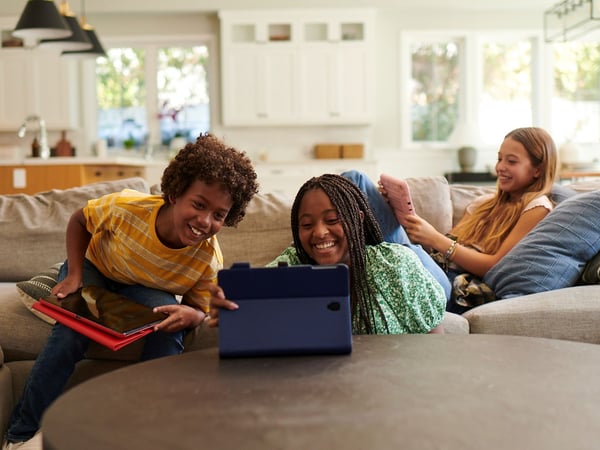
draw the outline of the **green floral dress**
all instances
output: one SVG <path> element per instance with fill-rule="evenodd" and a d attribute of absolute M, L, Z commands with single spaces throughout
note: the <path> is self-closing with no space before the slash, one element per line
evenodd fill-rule
<path fill-rule="evenodd" d="M 384 242 L 374 246 L 367 245 L 367 283 L 381 306 L 383 316 L 379 313 L 379 309 L 374 308 L 377 334 L 395 334 L 426 333 L 440 324 L 443 318 L 446 304 L 446 298 L 442 287 L 422 264 L 416 255 L 409 249 L 399 244 Z M 286 262 L 290 265 L 302 265 L 294 247 L 288 247 L 273 261 L 267 266 L 275 266 L 280 262 Z M 361 329 L 355 321 L 353 325 L 353 334 L 364 334 L 365 330 Z M 389 332 L 385 329 L 386 320 Z"/>

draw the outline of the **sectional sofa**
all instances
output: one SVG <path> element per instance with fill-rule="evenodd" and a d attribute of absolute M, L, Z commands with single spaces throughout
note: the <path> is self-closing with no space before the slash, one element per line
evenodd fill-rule
<path fill-rule="evenodd" d="M 24 195 L 0 196 L 0 355 L 0 432 L 4 432 L 10 411 L 23 388 L 23 384 L 36 356 L 44 344 L 51 328 L 50 324 L 32 312 L 30 306 L 40 291 L 52 283 L 57 266 L 65 257 L 65 229 L 70 214 L 89 199 L 126 188 L 150 192 L 156 189 L 139 177 L 111 182 L 100 183 L 62 191 L 56 190 L 30 196 Z M 589 257 L 600 243 L 592 242 L 583 261 L 572 264 L 575 274 L 562 282 L 566 286 L 558 286 L 554 281 L 535 288 L 533 294 L 519 295 L 502 285 L 501 281 L 508 278 L 505 267 L 493 281 L 507 292 L 508 299 L 482 305 L 460 316 L 447 313 L 443 323 L 447 333 L 485 333 L 523 335 L 600 343 L 600 287 L 594 284 L 574 286 L 587 265 Z M 236 229 L 225 228 L 218 234 L 227 267 L 235 261 L 247 261 L 254 265 L 263 265 L 275 257 L 292 239 L 289 227 L 292 198 L 279 193 L 260 193 L 250 204 L 246 217 Z M 417 212 L 427 219 L 440 231 L 447 232 L 461 217 L 467 204 L 477 196 L 491 191 L 493 187 L 449 185 L 443 176 L 408 179 Z M 117 352 L 112 352 L 92 343 L 85 360 L 80 363 L 70 382 L 73 385 L 91 377 L 137 361 L 141 345 L 134 344 Z M 186 351 L 217 345 L 217 331 L 200 326 L 186 337 Z M 595 193 L 600 187 L 600 181 L 572 185 L 577 192 Z M 563 274 L 569 271 L 556 266 Z M 521 275 L 528 270 L 518 269 Z M 590 204 L 587 198 L 582 204 Z"/>

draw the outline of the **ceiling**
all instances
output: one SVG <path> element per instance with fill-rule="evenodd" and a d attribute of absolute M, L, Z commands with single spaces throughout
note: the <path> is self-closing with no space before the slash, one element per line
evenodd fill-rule
<path fill-rule="evenodd" d="M 296 0 L 233 0 L 85 0 L 85 8 L 87 15 L 98 13 L 106 14 L 140 12 L 148 13 L 183 12 L 197 12 L 216 11 L 220 9 L 290 8 L 367 7 L 402 10 L 419 9 L 443 9 L 483 11 L 537 11 L 541 12 L 559 2 L 555 0 L 405 0 L 304 0 L 300 2 Z M 18 16 L 26 4 L 26 0 L 1 0 L 0 5 L 0 16 Z M 82 0 L 70 0 L 69 4 L 76 13 L 81 9 Z M 58 4 L 60 0 L 54 0 Z"/>

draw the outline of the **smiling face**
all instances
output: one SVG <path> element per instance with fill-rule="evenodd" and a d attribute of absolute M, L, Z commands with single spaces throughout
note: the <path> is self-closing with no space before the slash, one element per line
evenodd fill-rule
<path fill-rule="evenodd" d="M 300 203 L 298 211 L 299 235 L 300 242 L 305 251 L 317 264 L 321 265 L 342 263 L 349 264 L 349 257 L 348 246 L 342 225 L 337 212 L 330 199 L 322 189 L 313 189 L 306 192 Z"/>
<path fill-rule="evenodd" d="M 509 194 L 512 199 L 519 198 L 524 191 L 540 176 L 540 172 L 539 168 L 533 166 L 531 159 L 523 144 L 511 138 L 506 138 L 501 145 L 498 154 L 498 160 L 496 164 L 496 170 L 498 177 L 498 185 L 501 190 Z"/>
<path fill-rule="evenodd" d="M 168 206 L 162 208 L 157 219 L 156 229 L 159 239 L 168 246 L 174 248 L 181 248 L 187 246 L 194 246 L 216 234 L 224 224 L 225 219 L 233 204 L 230 193 L 217 183 L 208 184 L 197 179 L 179 198 L 170 198 Z"/>

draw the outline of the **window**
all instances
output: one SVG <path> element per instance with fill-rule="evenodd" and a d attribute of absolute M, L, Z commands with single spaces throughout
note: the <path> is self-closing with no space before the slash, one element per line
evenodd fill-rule
<path fill-rule="evenodd" d="M 208 77 L 209 69 L 209 48 L 208 44 L 187 43 L 164 46 L 151 43 L 141 43 L 130 47 L 116 46 L 107 49 L 107 57 L 98 59 L 96 63 L 97 108 L 96 115 L 98 138 L 106 140 L 109 149 L 132 149 L 151 151 L 167 150 L 174 138 L 178 137 L 186 141 L 193 141 L 199 134 L 210 130 L 210 101 Z"/>
<path fill-rule="evenodd" d="M 472 145 L 485 142 L 496 144 L 509 130 L 518 126 L 532 125 L 532 42 L 528 36 L 516 40 L 511 36 L 501 37 L 473 34 L 446 36 L 420 35 L 408 36 L 408 45 L 410 76 L 410 115 L 410 138 L 403 141 L 407 144 L 455 143 L 460 136 L 479 140 Z"/>
<path fill-rule="evenodd" d="M 446 141 L 452 132 L 458 115 L 459 75 L 458 59 L 459 55 L 457 42 L 453 41 L 414 43 L 410 46 L 411 64 L 411 86 L 410 96 L 411 100 L 412 136 L 412 141 Z"/>
<path fill-rule="evenodd" d="M 553 135 L 558 142 L 572 141 L 580 143 L 596 143 L 600 141 L 600 45 L 596 43 L 576 42 L 558 43 L 553 45 L 554 71 L 554 85 L 552 103 L 552 113 Z"/>
<path fill-rule="evenodd" d="M 402 64 L 400 80 L 406 91 L 401 98 L 402 138 L 403 146 L 455 145 L 453 132 L 460 129 L 463 120 L 472 128 L 466 135 L 473 136 L 483 145 L 496 146 L 507 132 L 516 127 L 536 125 L 546 128 L 553 136 L 558 146 L 569 140 L 583 144 L 597 143 L 600 139 L 600 44 L 581 41 L 547 44 L 539 34 L 492 33 L 469 33 L 449 36 L 433 33 L 404 33 L 400 48 Z"/>
<path fill-rule="evenodd" d="M 527 39 L 512 41 L 493 39 L 485 39 L 481 44 L 482 66 L 482 88 L 478 96 L 478 120 L 481 142 L 496 145 L 501 142 L 506 133 L 514 128 L 532 125 L 532 60 L 531 41 Z"/>

